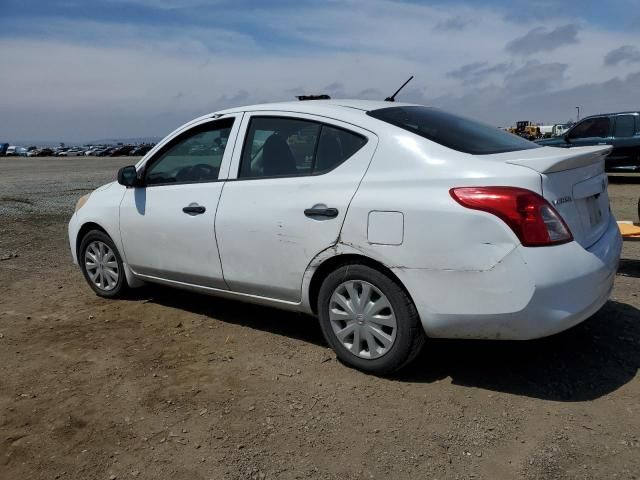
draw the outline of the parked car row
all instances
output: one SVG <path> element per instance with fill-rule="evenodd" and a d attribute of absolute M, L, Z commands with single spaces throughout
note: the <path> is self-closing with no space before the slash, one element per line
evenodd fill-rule
<path fill-rule="evenodd" d="M 45 148 L 39 148 L 28 150 L 26 156 L 30 157 L 37 156 L 53 156 L 54 152 L 51 148 Z"/>
<path fill-rule="evenodd" d="M 62 145 L 55 148 L 31 146 L 27 147 L 19 146 L 13 146 L 6 143 L 0 143 L 0 156 L 20 156 L 33 157 L 56 156 L 66 157 L 77 156 L 141 156 L 145 154 L 153 148 L 154 144 L 126 145 L 93 145 L 66 147 Z"/>
<path fill-rule="evenodd" d="M 145 154 L 153 148 L 154 144 L 145 144 L 141 145 L 122 145 L 96 148 L 85 152 L 85 155 L 100 156 L 141 156 Z"/>
<path fill-rule="evenodd" d="M 0 143 L 0 156 L 25 156 L 29 157 L 38 156 L 51 156 L 55 153 L 52 149 L 48 148 L 40 148 L 35 146 L 31 146 L 27 147 L 10 145 L 9 143 Z"/>

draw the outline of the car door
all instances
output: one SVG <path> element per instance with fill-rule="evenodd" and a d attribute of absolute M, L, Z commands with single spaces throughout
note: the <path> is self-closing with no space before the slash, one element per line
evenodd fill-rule
<path fill-rule="evenodd" d="M 640 132 L 640 124 L 638 114 L 621 114 L 614 117 L 613 150 L 606 160 L 608 168 L 635 168 L 640 166 Z"/>
<path fill-rule="evenodd" d="M 610 116 L 589 117 L 575 125 L 568 133 L 566 138 L 571 147 L 578 146 L 603 145 L 610 145 L 612 142 L 612 124 Z"/>
<path fill-rule="evenodd" d="M 224 179 L 226 178 L 241 117 L 231 115 L 220 119 L 205 121 L 180 132 L 164 144 L 143 164 L 138 166 L 138 174 L 143 186 L 127 189 L 120 206 L 120 228 L 126 261 L 136 274 L 153 279 L 161 279 L 209 287 L 227 289 L 223 277 L 215 235 L 215 215 Z"/>
<path fill-rule="evenodd" d="M 303 273 L 316 254 L 337 243 L 347 209 L 370 162 L 377 144 L 377 137 L 372 133 L 352 125 L 311 115 L 277 112 L 245 113 L 241 130 L 244 134 L 243 146 L 235 150 L 229 178 L 222 193 L 216 219 L 216 229 L 225 281 L 234 291 L 294 302 L 300 301 Z"/>

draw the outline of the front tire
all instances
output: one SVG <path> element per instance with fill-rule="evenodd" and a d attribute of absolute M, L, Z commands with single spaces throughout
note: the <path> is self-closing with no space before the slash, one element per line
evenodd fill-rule
<path fill-rule="evenodd" d="M 327 276 L 320 289 L 318 300 L 318 312 L 321 326 L 325 339 L 343 363 L 359 370 L 377 375 L 388 375 L 400 369 L 409 363 L 418 355 L 425 341 L 425 336 L 415 306 L 405 290 L 392 278 L 366 265 L 357 263 L 342 266 Z"/>
<path fill-rule="evenodd" d="M 92 230 L 83 237 L 78 254 L 78 261 L 86 281 L 96 294 L 101 297 L 110 298 L 122 297 L 128 288 L 122 259 L 114 243 L 106 233 L 98 230 Z"/>

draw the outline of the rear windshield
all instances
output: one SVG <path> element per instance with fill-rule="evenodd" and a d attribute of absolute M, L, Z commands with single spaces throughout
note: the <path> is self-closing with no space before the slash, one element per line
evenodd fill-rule
<path fill-rule="evenodd" d="M 415 106 L 407 106 L 405 107 L 390 107 L 367 112 L 368 115 L 416 134 L 449 148 L 462 152 L 477 155 L 491 154 L 539 148 L 541 146 L 495 127 L 429 107 Z"/>

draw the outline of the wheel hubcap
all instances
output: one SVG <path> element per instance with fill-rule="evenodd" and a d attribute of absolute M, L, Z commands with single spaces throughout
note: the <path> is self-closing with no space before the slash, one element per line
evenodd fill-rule
<path fill-rule="evenodd" d="M 100 289 L 106 291 L 112 290 L 117 284 L 119 277 L 119 270 L 117 261 L 113 251 L 106 243 L 99 241 L 95 241 L 90 243 L 86 249 L 84 258 L 86 271 L 93 284 Z"/>
<path fill-rule="evenodd" d="M 330 299 L 329 306 L 329 316 L 332 329 L 338 340 L 353 354 L 361 358 L 370 359 L 378 358 L 387 353 L 395 341 L 397 329 L 396 317 L 392 307 L 386 296 L 376 286 L 364 281 L 352 280 L 340 284 L 335 290 Z"/>

